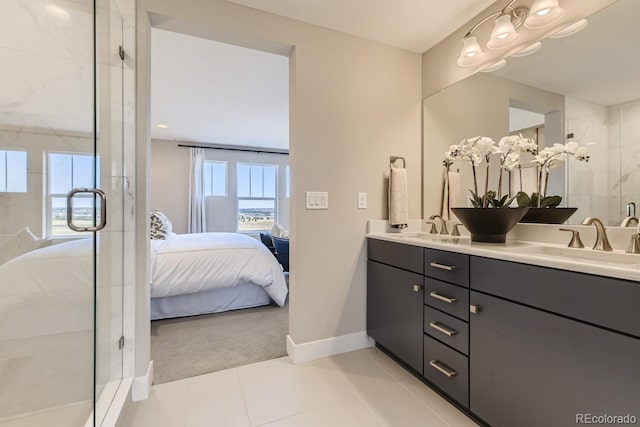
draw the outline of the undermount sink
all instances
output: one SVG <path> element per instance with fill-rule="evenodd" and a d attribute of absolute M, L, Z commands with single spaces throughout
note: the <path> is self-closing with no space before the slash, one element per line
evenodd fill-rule
<path fill-rule="evenodd" d="M 411 232 L 407 233 L 403 233 L 393 234 L 394 237 L 404 238 L 411 239 L 435 240 L 458 239 L 462 239 L 470 237 L 468 236 L 455 236 L 435 234 L 424 232 Z"/>
<path fill-rule="evenodd" d="M 598 251 L 586 248 L 582 249 L 578 249 L 565 247 L 543 246 L 529 246 L 510 249 L 513 251 L 532 255 L 556 257 L 568 260 L 601 264 L 612 264 L 624 266 L 631 266 L 635 264 L 640 265 L 640 254 L 629 254 L 621 252 L 614 252 Z"/>

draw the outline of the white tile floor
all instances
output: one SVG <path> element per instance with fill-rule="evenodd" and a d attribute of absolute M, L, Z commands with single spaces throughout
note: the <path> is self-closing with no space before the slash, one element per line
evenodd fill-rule
<path fill-rule="evenodd" d="M 154 386 L 149 399 L 132 405 L 125 416 L 125 427 L 255 427 L 259 426 L 278 427 L 332 427 L 387 426 L 408 427 L 419 426 L 438 427 L 442 426 L 463 427 L 477 425 L 455 408 L 377 349 L 371 348 L 296 365 L 292 364 L 286 357 Z"/>

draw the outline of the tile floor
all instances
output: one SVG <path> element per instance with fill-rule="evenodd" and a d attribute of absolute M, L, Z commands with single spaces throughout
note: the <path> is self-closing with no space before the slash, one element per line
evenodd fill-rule
<path fill-rule="evenodd" d="M 387 426 L 408 427 L 419 426 L 438 427 L 442 426 L 463 427 L 477 425 L 463 414 L 377 349 L 370 348 L 297 365 L 293 364 L 285 357 L 153 386 L 149 400 L 134 403 L 125 414 L 124 427 L 301 427 L 332 427 Z"/>

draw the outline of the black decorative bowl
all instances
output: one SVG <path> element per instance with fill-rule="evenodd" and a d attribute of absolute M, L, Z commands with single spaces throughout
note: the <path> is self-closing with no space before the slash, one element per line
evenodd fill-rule
<path fill-rule="evenodd" d="M 562 224 L 575 213 L 578 208 L 560 207 L 554 208 L 530 208 L 519 222 L 524 223 L 533 223 L 556 224 Z"/>
<path fill-rule="evenodd" d="M 478 242 L 497 243 L 504 243 L 506 239 L 506 235 L 521 219 L 526 213 L 529 207 L 507 208 L 466 208 L 452 208 L 453 212 L 470 233 L 472 241 Z"/>

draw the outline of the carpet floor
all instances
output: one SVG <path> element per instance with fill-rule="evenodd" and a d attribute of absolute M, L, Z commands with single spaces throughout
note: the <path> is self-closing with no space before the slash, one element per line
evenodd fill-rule
<path fill-rule="evenodd" d="M 214 314 L 172 319 L 151 321 L 151 357 L 154 362 L 154 384 L 158 384 L 257 362 L 286 356 L 286 336 L 288 332 L 288 304 L 283 307 L 273 305 Z"/>

